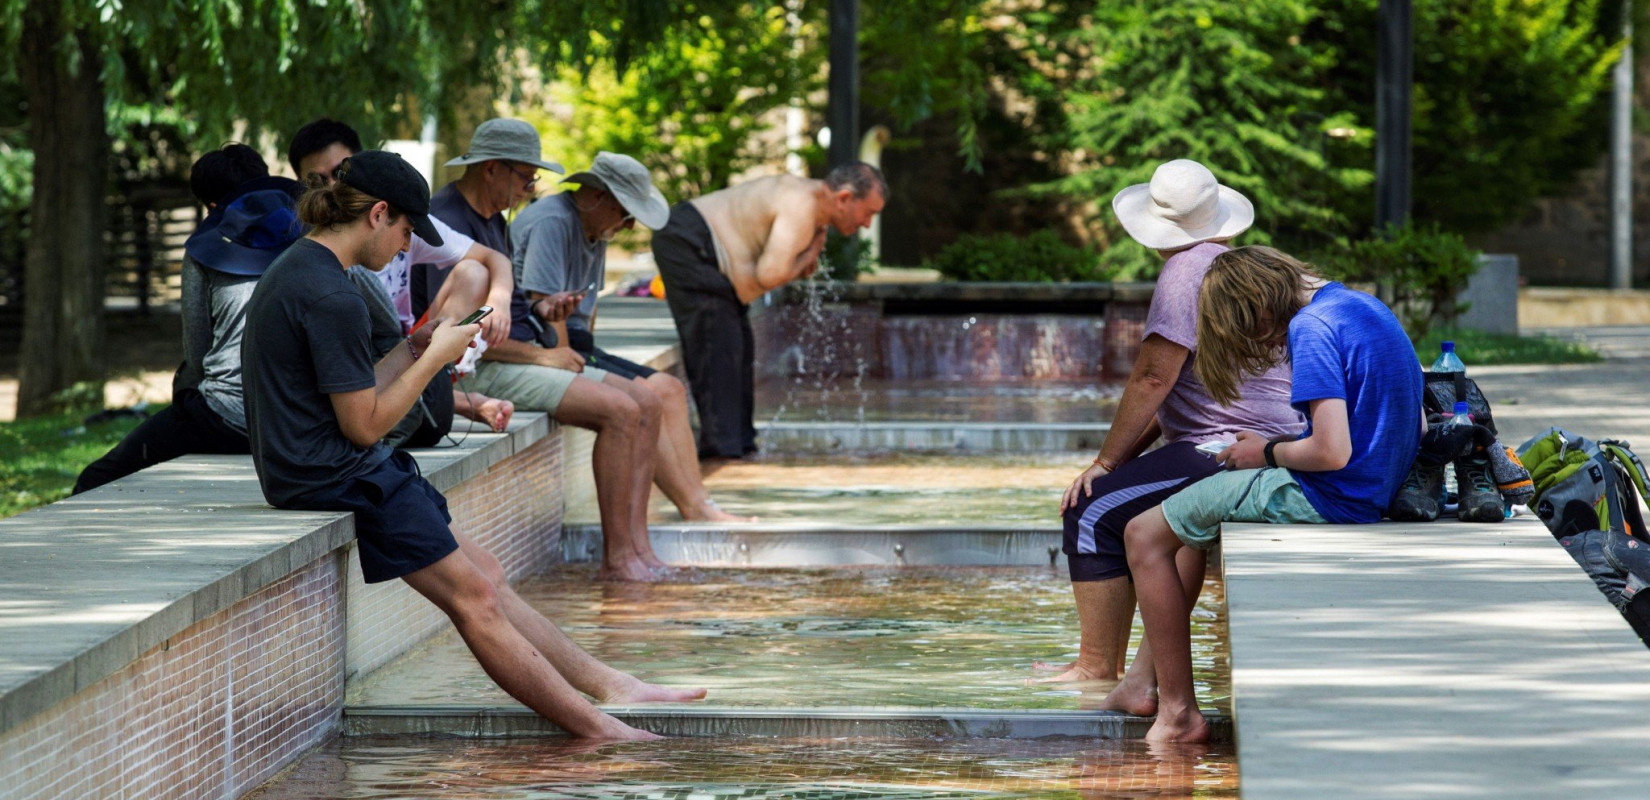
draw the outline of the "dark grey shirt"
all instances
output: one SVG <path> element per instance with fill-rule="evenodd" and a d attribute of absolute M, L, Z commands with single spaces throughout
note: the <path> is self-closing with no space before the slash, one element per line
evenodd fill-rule
<path fill-rule="evenodd" d="M 595 285 L 565 322 L 570 330 L 590 331 L 598 300 L 597 294 L 605 285 L 606 241 L 588 242 L 571 193 L 565 192 L 535 201 L 517 215 L 510 226 L 515 280 L 521 290 L 549 295 L 561 292 L 579 291 Z"/>
<path fill-rule="evenodd" d="M 293 245 L 265 271 L 248 305 L 242 352 L 248 431 L 254 461 L 266 499 L 277 508 L 309 493 L 337 486 L 371 470 L 391 453 L 382 443 L 363 449 L 343 435 L 329 396 L 376 386 L 368 304 L 331 251 L 306 237 Z"/>

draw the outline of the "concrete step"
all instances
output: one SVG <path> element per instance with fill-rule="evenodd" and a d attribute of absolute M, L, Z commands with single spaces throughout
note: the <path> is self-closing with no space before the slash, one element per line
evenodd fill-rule
<path fill-rule="evenodd" d="M 898 451 L 1036 452 L 1098 449 L 1110 427 L 1109 423 L 950 422 L 892 421 L 858 423 L 857 422 L 771 422 L 757 426 L 761 444 L 766 453 L 812 453 Z"/>
<path fill-rule="evenodd" d="M 694 523 L 650 526 L 651 540 L 660 558 L 673 564 L 702 567 L 963 566 L 1064 566 L 1061 529 L 1046 527 L 978 527 L 934 528 L 920 525 L 822 526 L 816 523 L 756 523 L 734 526 Z M 563 560 L 570 563 L 597 562 L 601 556 L 601 533 L 598 525 L 577 525 L 564 528 L 562 540 Z"/>

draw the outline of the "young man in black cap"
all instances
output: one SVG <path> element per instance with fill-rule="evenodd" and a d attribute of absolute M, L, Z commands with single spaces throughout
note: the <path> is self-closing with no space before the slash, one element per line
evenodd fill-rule
<path fill-rule="evenodd" d="M 354 263 L 378 270 L 407 248 L 413 233 L 439 244 L 440 238 L 428 219 L 429 188 L 417 171 L 395 154 L 368 150 L 343 161 L 331 186 L 316 180 L 298 205 L 301 219 L 313 228 L 269 267 L 249 303 L 243 349 L 246 401 L 253 456 L 265 498 L 278 508 L 353 511 L 364 578 L 370 583 L 401 578 L 445 612 L 489 675 L 512 696 L 575 736 L 611 739 L 656 739 L 602 712 L 579 694 L 581 690 L 605 702 L 683 701 L 703 697 L 703 690 L 680 690 L 648 684 L 596 661 L 512 591 L 496 558 L 452 528 L 444 497 L 421 477 L 411 455 L 385 447 L 379 440 L 407 411 L 434 375 L 465 352 L 481 326 L 453 326 L 436 319 L 375 363 L 366 300 L 344 272 Z"/>
<path fill-rule="evenodd" d="M 202 156 L 191 168 L 191 190 L 210 213 L 186 243 L 182 271 L 182 301 L 184 360 L 173 380 L 173 402 L 127 435 L 114 449 L 81 471 L 73 490 L 77 495 L 151 466 L 188 454 L 249 454 L 240 384 L 240 341 L 246 303 L 264 269 L 302 232 L 296 217 L 296 200 L 303 186 L 287 178 L 271 177 L 260 155 L 245 145 L 231 144 Z"/>

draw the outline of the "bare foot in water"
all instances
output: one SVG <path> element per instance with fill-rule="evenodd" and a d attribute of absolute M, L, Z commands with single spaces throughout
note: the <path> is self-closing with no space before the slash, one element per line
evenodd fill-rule
<path fill-rule="evenodd" d="M 1098 704 L 1101 710 L 1119 711 L 1136 716 L 1147 717 L 1156 715 L 1158 711 L 1158 699 L 1156 687 L 1137 682 L 1131 682 L 1127 676 Z"/>
<path fill-rule="evenodd" d="M 604 719 L 599 730 L 587 735 L 578 735 L 585 739 L 615 741 L 650 741 L 662 739 L 659 735 L 643 730 L 635 728 L 611 716 L 604 715 Z"/>
<path fill-rule="evenodd" d="M 604 704 L 623 705 L 646 703 L 675 703 L 690 702 L 704 699 L 707 693 L 707 689 L 694 687 L 675 687 L 653 684 L 632 678 L 632 683 L 613 692 L 608 696 L 600 697 L 599 701 Z"/>
<path fill-rule="evenodd" d="M 1088 664 L 1080 658 L 1069 665 L 1061 673 L 1051 676 L 1030 679 L 1027 683 L 1041 684 L 1098 681 L 1114 681 L 1118 678 L 1116 671 Z"/>
<path fill-rule="evenodd" d="M 1197 743 L 1208 742 L 1210 738 L 1210 731 L 1207 721 L 1195 707 L 1183 714 L 1159 714 L 1153 725 L 1146 735 L 1144 740 L 1154 743 Z"/>
<path fill-rule="evenodd" d="M 661 579 L 659 572 L 652 568 L 640 559 L 634 559 L 614 565 L 604 565 L 599 571 L 597 575 L 598 580 L 607 581 L 636 582 L 655 582 Z"/>
<path fill-rule="evenodd" d="M 693 522 L 753 523 L 759 521 L 757 517 L 748 517 L 736 515 L 721 509 L 715 501 L 708 498 L 701 503 L 697 509 L 679 509 L 684 521 Z"/>

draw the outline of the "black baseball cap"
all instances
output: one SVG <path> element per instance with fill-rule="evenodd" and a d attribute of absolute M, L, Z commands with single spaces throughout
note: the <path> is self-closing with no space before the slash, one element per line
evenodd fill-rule
<path fill-rule="evenodd" d="M 431 246 L 439 246 L 444 242 L 429 218 L 430 193 L 429 186 L 424 177 L 398 154 L 380 150 L 366 150 L 345 159 L 340 166 L 340 180 L 370 196 L 386 202 L 409 217 L 415 234 Z"/>

